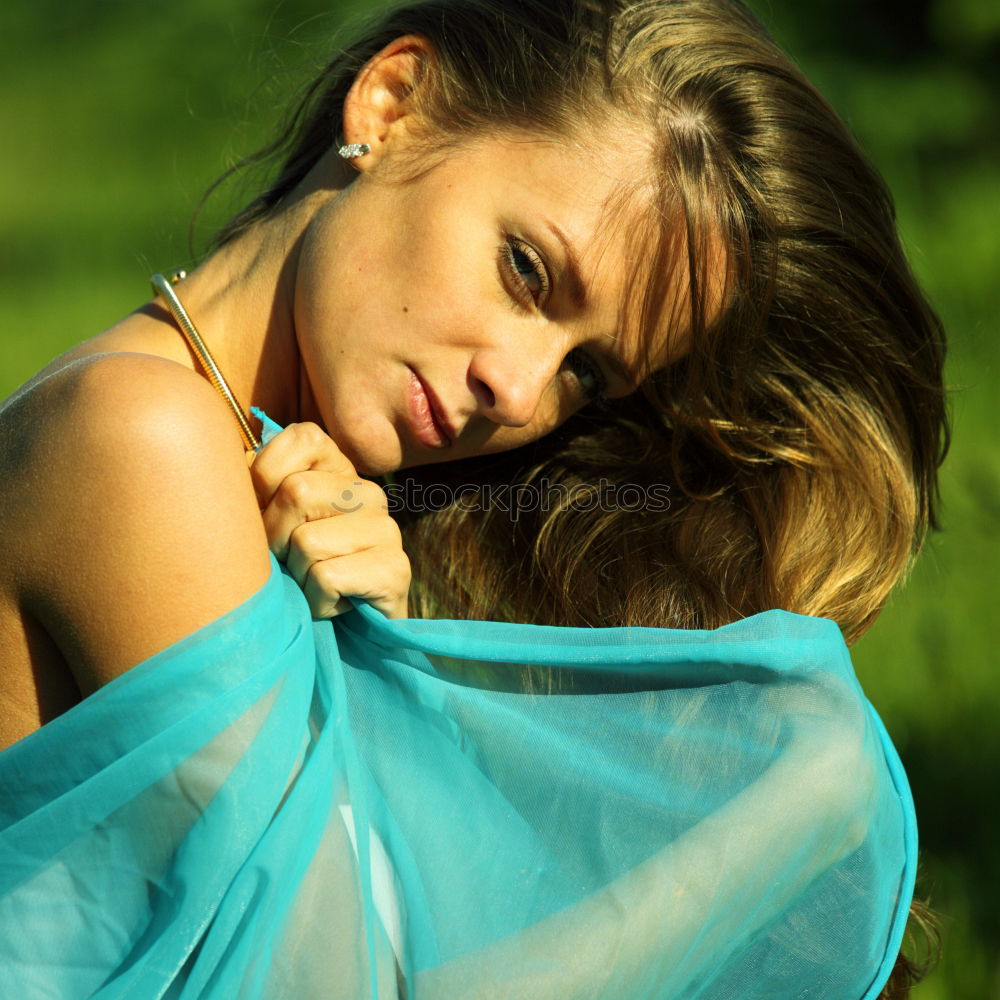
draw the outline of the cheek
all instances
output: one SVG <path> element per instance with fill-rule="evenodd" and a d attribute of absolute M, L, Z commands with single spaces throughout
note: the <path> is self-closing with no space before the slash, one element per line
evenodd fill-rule
<path fill-rule="evenodd" d="M 561 425 L 580 408 L 577 404 L 566 404 L 565 395 L 561 395 L 557 377 L 555 384 L 546 391 L 530 424 L 524 427 L 512 427 L 498 426 L 487 442 L 481 452 L 490 453 L 509 450 L 541 439 Z"/>

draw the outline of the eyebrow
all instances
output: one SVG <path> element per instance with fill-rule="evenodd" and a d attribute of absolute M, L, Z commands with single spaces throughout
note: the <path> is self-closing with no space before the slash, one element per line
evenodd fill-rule
<path fill-rule="evenodd" d="M 621 360 L 615 353 L 609 353 L 606 357 L 609 365 L 624 382 L 630 392 L 638 388 L 641 384 L 641 379 L 628 367 Z M 607 335 L 613 340 L 617 342 L 618 338 L 612 335 Z"/>
<path fill-rule="evenodd" d="M 545 219 L 546 226 L 561 246 L 563 253 L 571 298 L 577 309 L 582 310 L 587 306 L 587 288 L 582 276 L 579 259 L 571 242 L 555 222 Z M 608 352 L 605 357 L 609 366 L 614 372 L 631 390 L 638 386 L 641 381 L 629 367 L 613 352 Z M 619 338 L 609 333 L 609 338 L 616 342 Z"/>
<path fill-rule="evenodd" d="M 562 247 L 565 264 L 565 268 L 569 282 L 570 294 L 574 305 L 581 310 L 587 305 L 587 289 L 582 277 L 579 261 L 574 248 L 562 230 L 552 220 L 546 220 L 546 226 Z"/>

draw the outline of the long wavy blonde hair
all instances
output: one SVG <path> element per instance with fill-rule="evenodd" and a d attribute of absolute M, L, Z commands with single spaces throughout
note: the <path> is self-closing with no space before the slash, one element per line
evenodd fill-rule
<path fill-rule="evenodd" d="M 433 0 L 393 8 L 312 83 L 283 136 L 260 156 L 281 158 L 277 179 L 218 235 L 223 244 L 274 210 L 332 144 L 347 91 L 363 64 L 396 37 L 416 32 L 431 40 L 434 54 L 414 99 L 436 141 L 521 129 L 559 138 L 614 119 L 639 123 L 655 150 L 654 205 L 635 238 L 646 247 L 626 308 L 651 346 L 682 325 L 691 344 L 683 359 L 649 376 L 634 396 L 586 408 L 542 441 L 509 453 L 409 471 L 394 484 L 411 496 L 435 483 L 452 502 L 398 510 L 414 572 L 413 605 L 418 614 L 586 626 L 636 625 L 709 628 L 773 607 L 835 619 L 850 643 L 873 622 L 935 521 L 936 476 L 947 445 L 941 325 L 914 280 L 898 240 L 891 196 L 838 117 L 745 7 L 731 0 Z M 708 269 L 721 244 L 728 266 L 725 309 L 710 322 Z M 644 497 L 669 489 L 669 504 L 608 503 L 628 486 Z M 884 996 L 903 996 L 917 972 L 902 959 Z M 534 499 L 529 504 L 490 503 L 487 498 L 514 483 Z M 682 316 L 669 305 L 680 268 L 690 285 Z"/>

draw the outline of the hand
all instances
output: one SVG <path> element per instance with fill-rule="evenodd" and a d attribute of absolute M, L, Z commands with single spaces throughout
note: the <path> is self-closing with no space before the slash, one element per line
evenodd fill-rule
<path fill-rule="evenodd" d="M 364 480 L 334 442 L 316 423 L 291 424 L 252 457 L 250 470 L 271 551 L 303 589 L 314 618 L 331 618 L 351 608 L 346 596 L 364 597 L 389 618 L 405 618 L 408 614 L 407 598 L 411 577 L 409 560 L 402 548 L 400 530 L 388 511 L 387 496 L 377 484 Z"/>

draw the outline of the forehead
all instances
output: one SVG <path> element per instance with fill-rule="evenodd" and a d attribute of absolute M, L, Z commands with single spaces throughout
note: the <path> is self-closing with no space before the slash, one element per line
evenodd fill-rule
<path fill-rule="evenodd" d="M 647 188 L 646 154 L 627 150 L 624 143 L 599 143 L 587 137 L 546 137 L 523 133 L 481 139 L 477 153 L 493 172 L 503 179 L 508 194 L 534 204 L 541 210 L 557 211 L 563 216 L 564 228 L 573 237 L 580 253 L 600 250 L 615 234 L 616 217 Z M 635 203 L 633 212 L 642 212 L 642 207 Z"/>
<path fill-rule="evenodd" d="M 633 354 L 642 335 L 630 304 L 650 284 L 652 259 L 662 256 L 651 251 L 651 246 L 663 240 L 664 223 L 657 207 L 650 149 L 623 129 L 619 135 L 595 139 L 589 136 L 548 137 L 521 133 L 477 139 L 470 150 L 479 168 L 489 174 L 490 186 L 497 198 L 497 209 L 513 227 L 529 225 L 554 233 L 577 264 L 585 294 L 588 326 L 620 342 L 624 353 Z"/>
<path fill-rule="evenodd" d="M 629 365 L 639 378 L 666 366 L 690 350 L 693 326 L 692 265 L 702 314 L 700 327 L 710 327 L 722 315 L 728 295 L 730 257 L 722 227 L 708 201 L 685 207 L 667 169 L 655 167 L 655 150 L 646 137 L 623 127 L 616 131 L 554 138 L 531 135 L 507 135 L 485 140 L 481 151 L 502 181 L 501 190 L 511 203 L 558 227 L 578 258 L 591 309 L 591 322 L 620 345 L 617 352 L 632 359 Z"/>

